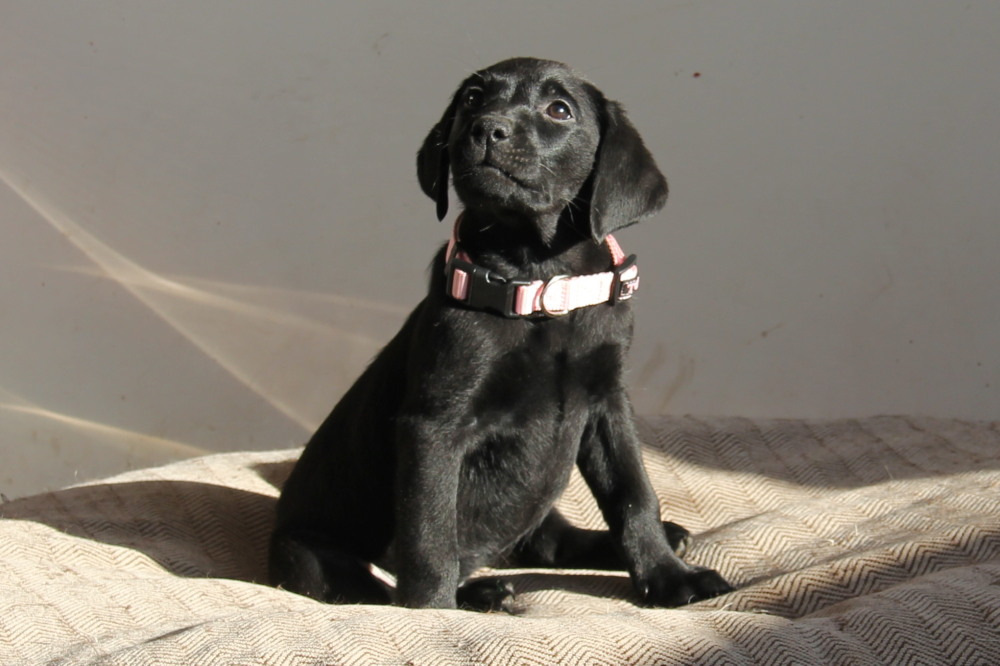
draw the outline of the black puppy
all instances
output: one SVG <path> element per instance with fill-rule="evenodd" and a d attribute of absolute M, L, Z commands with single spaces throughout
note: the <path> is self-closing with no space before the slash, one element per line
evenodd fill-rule
<path fill-rule="evenodd" d="M 688 544 L 687 530 L 660 520 L 658 501 L 645 472 L 622 373 L 633 327 L 629 300 L 639 281 L 632 257 L 625 259 L 609 234 L 659 210 L 667 197 L 667 184 L 621 107 L 560 63 L 523 58 L 504 61 L 467 78 L 417 154 L 421 189 L 436 201 L 439 219 L 447 213 L 449 173 L 464 208 L 451 243 L 435 257 L 428 293 L 395 336 L 350 389 L 310 441 L 282 492 L 269 556 L 272 583 L 326 602 L 395 603 L 411 607 L 500 609 L 513 591 L 497 579 L 464 580 L 476 569 L 504 557 L 527 566 L 627 569 L 643 601 L 671 607 L 731 590 L 716 571 L 684 564 L 675 552 Z M 571 526 L 552 506 L 566 486 L 573 465 L 578 465 L 610 529 L 592 532 Z M 394 599 L 370 572 L 369 563 L 378 563 L 398 576 Z"/>

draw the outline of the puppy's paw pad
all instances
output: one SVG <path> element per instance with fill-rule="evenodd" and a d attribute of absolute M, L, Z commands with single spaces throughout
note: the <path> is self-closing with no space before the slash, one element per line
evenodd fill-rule
<path fill-rule="evenodd" d="M 706 599 L 722 595 L 734 591 L 735 588 L 731 585 L 715 570 L 704 568 L 697 568 L 687 579 L 687 586 L 691 588 L 698 600 Z"/>
<path fill-rule="evenodd" d="M 467 582 L 458 589 L 457 596 L 457 604 L 460 609 L 481 612 L 512 612 L 512 606 L 515 596 L 513 585 L 509 581 L 499 578 L 483 578 Z"/>
<path fill-rule="evenodd" d="M 675 523 L 667 521 L 662 521 L 663 528 L 670 546 L 678 558 L 683 558 L 686 554 L 690 547 L 692 542 L 692 535 L 687 529 Z"/>
<path fill-rule="evenodd" d="M 654 576 L 642 588 L 645 603 L 653 606 L 676 607 L 715 597 L 735 590 L 719 573 L 711 569 L 696 567 L 691 568 L 686 571 L 671 571 L 671 567 L 665 567 L 658 570 Z"/>

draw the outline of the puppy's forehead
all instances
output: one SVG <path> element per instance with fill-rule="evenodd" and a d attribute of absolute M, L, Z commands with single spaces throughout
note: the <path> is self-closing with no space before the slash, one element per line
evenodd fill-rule
<path fill-rule="evenodd" d="M 550 95 L 582 95 L 583 81 L 566 65 L 560 62 L 527 58 L 514 58 L 496 64 L 472 75 L 468 81 L 469 85 L 483 85 L 495 88 L 512 99 L 529 99 L 537 94 Z"/>

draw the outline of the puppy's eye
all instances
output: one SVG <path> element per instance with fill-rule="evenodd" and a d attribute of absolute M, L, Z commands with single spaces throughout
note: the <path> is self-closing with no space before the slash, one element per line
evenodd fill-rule
<path fill-rule="evenodd" d="M 464 106 L 469 109 L 478 109 L 484 104 L 484 93 L 482 89 L 478 88 L 470 88 L 464 92 L 463 102 Z"/>
<path fill-rule="evenodd" d="M 562 121 L 569 120 L 573 118 L 572 110 L 566 102 L 560 100 L 552 103 L 545 110 L 546 115 L 555 120 Z"/>

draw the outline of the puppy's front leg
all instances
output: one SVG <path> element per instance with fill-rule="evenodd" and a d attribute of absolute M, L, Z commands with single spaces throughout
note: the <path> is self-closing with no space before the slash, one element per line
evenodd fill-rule
<path fill-rule="evenodd" d="M 397 577 L 396 603 L 408 607 L 455 608 L 460 574 L 457 537 L 457 499 L 463 448 L 459 443 L 460 433 L 422 417 L 400 419 L 397 429 L 397 462 L 395 492 L 396 573 Z"/>
<path fill-rule="evenodd" d="M 731 591 L 731 586 L 714 570 L 688 565 L 678 558 L 669 545 L 660 518 L 659 503 L 643 466 L 640 445 L 632 418 L 632 411 L 624 391 L 620 390 L 603 408 L 595 411 L 585 431 L 578 459 L 579 467 L 598 503 L 613 538 L 619 542 L 632 582 L 645 602 L 659 606 L 676 606 L 711 597 Z"/>

